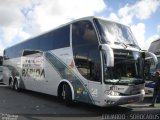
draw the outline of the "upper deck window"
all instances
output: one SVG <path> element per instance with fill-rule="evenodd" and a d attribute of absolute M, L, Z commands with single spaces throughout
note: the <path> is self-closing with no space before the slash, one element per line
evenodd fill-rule
<path fill-rule="evenodd" d="M 135 46 L 139 47 L 129 27 L 126 26 L 118 23 L 108 21 L 97 19 L 96 18 L 96 23 L 101 36 L 102 36 L 103 40 L 104 40 L 106 41 L 101 41 L 106 43 L 108 42 L 114 44 L 122 44 L 126 45 Z"/>
<path fill-rule="evenodd" d="M 86 20 L 82 21 L 79 21 L 72 24 L 72 42 L 73 52 L 75 64 L 79 72 L 82 76 L 88 80 L 100 82 L 101 80 L 101 67 L 100 69 L 101 64 L 100 53 L 98 49 L 98 44 L 99 46 L 98 39 L 98 38 L 94 28 L 91 22 Z"/>

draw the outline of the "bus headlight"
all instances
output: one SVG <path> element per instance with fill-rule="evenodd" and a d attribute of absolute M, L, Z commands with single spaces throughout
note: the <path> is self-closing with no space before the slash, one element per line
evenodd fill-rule
<path fill-rule="evenodd" d="M 105 91 L 105 94 L 112 96 L 119 96 L 121 94 L 119 92 L 113 91 Z"/>

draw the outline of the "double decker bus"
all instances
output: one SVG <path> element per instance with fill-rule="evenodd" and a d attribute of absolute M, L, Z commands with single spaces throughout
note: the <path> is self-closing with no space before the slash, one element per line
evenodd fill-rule
<path fill-rule="evenodd" d="M 142 101 L 145 95 L 144 88 L 144 76 L 145 54 L 148 54 L 156 60 L 156 58 L 154 54 L 141 51 L 129 27 L 116 22 L 103 19 L 92 16 L 72 21 L 55 29 L 32 38 L 10 47 L 4 50 L 3 75 L 4 83 L 8 85 L 13 90 L 19 91 L 21 89 L 25 89 L 53 95 L 63 100 L 67 105 L 74 101 L 78 101 L 104 107 L 109 106 L 119 105 Z"/>

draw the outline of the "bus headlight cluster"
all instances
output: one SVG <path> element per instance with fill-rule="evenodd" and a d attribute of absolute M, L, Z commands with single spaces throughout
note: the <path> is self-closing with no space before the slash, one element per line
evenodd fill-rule
<path fill-rule="evenodd" d="M 113 91 L 105 91 L 105 94 L 112 96 L 119 96 L 121 94 L 119 92 Z"/>

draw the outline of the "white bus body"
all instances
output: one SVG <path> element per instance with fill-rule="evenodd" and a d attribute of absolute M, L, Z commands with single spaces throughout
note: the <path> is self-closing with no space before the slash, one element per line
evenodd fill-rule
<path fill-rule="evenodd" d="M 125 104 L 142 101 L 144 97 L 144 90 L 143 69 L 143 60 L 141 56 L 142 53 L 139 48 L 129 28 L 129 27 L 123 25 L 115 22 L 109 21 L 94 17 L 87 17 L 85 18 L 79 19 L 59 27 L 56 29 L 25 41 L 14 46 L 8 48 L 4 50 L 3 75 L 4 83 L 10 86 L 12 89 L 19 90 L 20 88 L 44 93 L 57 96 L 61 99 L 64 99 L 66 103 L 70 103 L 72 101 L 79 101 L 104 107 L 109 106 Z"/>

